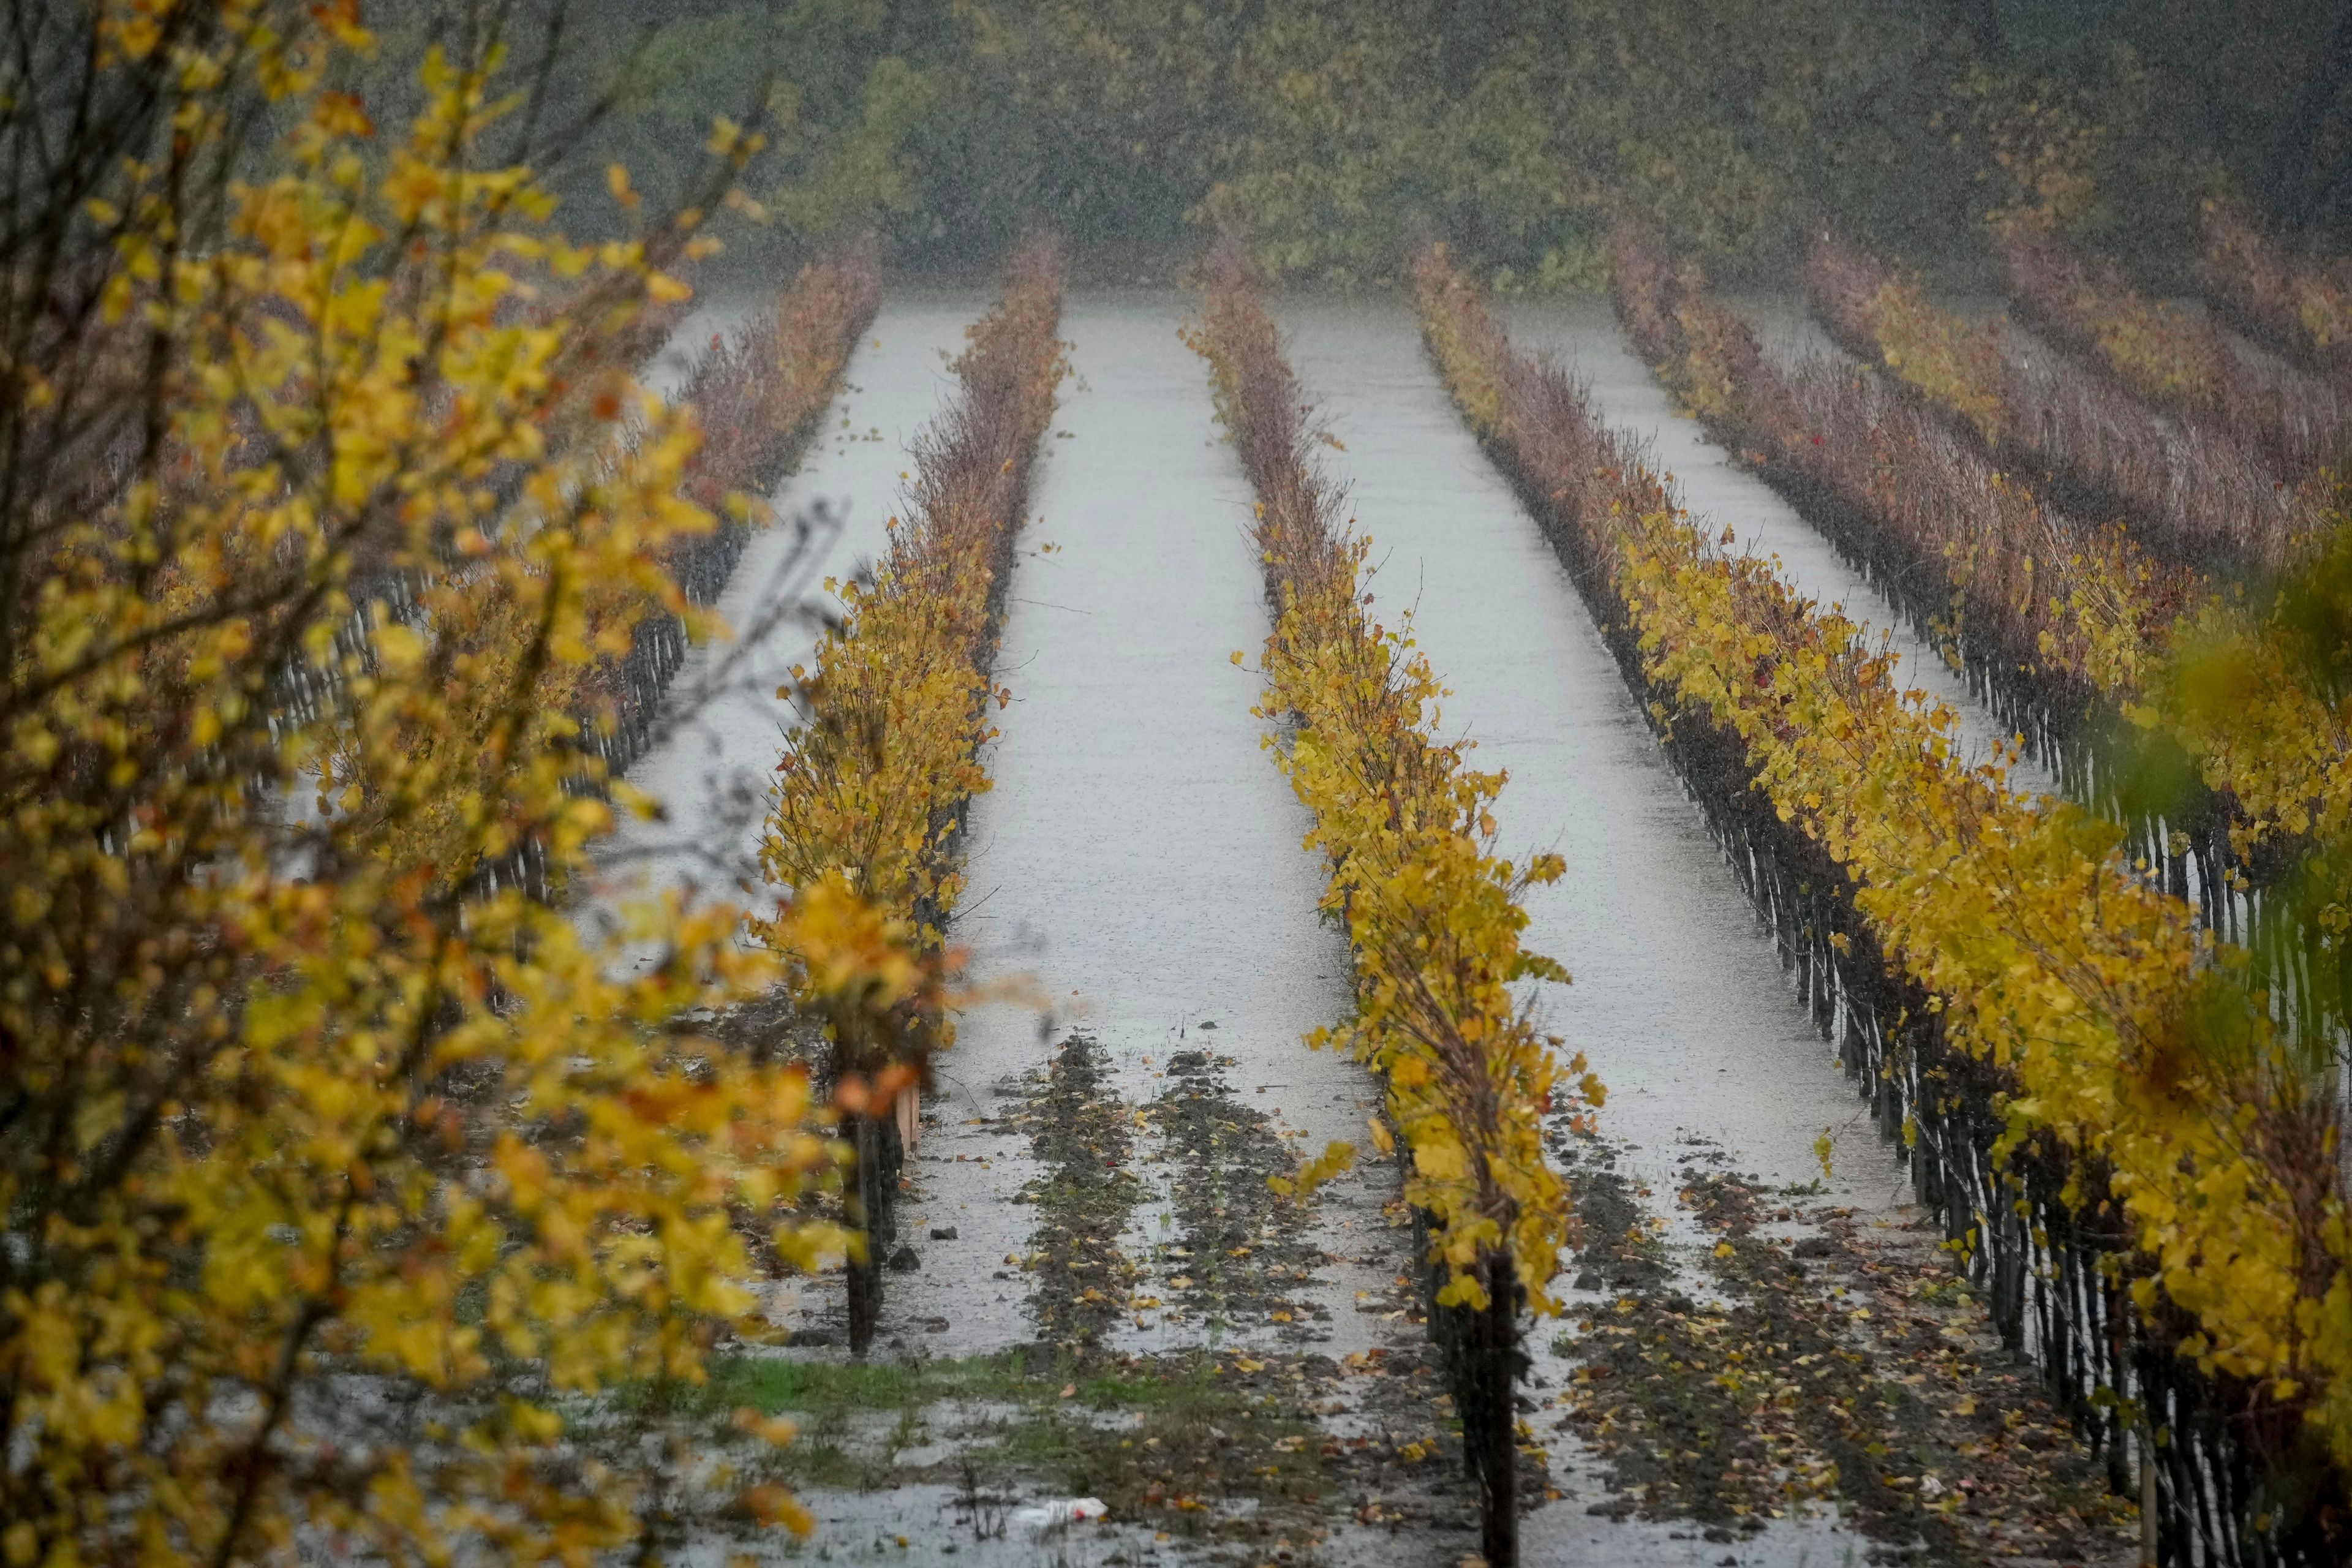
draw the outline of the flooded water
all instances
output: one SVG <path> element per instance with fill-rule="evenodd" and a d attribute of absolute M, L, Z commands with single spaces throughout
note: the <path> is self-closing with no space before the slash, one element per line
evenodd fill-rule
<path fill-rule="evenodd" d="M 1262 746 L 1258 677 L 1233 666 L 1268 629 L 1245 481 L 1213 416 L 1204 365 L 1176 336 L 1193 299 L 1162 291 L 1074 296 L 1062 321 L 1075 368 L 1040 459 L 1011 582 L 997 678 L 1013 693 L 984 756 L 995 784 L 969 812 L 966 894 L 950 932 L 998 997 L 963 1012 L 908 1168 L 876 1356 L 951 1380 L 981 1353 L 1043 1344 L 1022 1385 L 968 1409 L 943 1396 L 858 1411 L 808 1438 L 866 1480 L 810 1479 L 803 1489 L 834 1548 L 911 1561 L 1201 1563 L 1239 1538 L 1326 1565 L 1455 1563 L 1469 1547 L 1468 1489 L 1453 1463 L 1423 1465 L 1446 1415 L 1412 1299 L 1393 1166 L 1360 1168 L 1300 1210 L 1271 1200 L 1264 1178 L 1335 1138 L 1360 1142 L 1378 1091 L 1356 1064 L 1307 1050 L 1300 1037 L 1351 1010 L 1345 942 L 1316 912 L 1324 868 L 1301 842 L 1310 821 Z M 1610 1244 L 1655 1232 L 1665 1281 L 1649 1293 L 1659 1321 L 1717 1310 L 1721 1255 L 1685 1185 L 1741 1173 L 1771 1205 L 1802 1194 L 1833 1221 L 1759 1210 L 1758 1237 L 1821 1247 L 1822 1222 L 1894 1232 L 1916 1219 L 1901 1169 L 1785 981 L 1774 950 L 1643 721 L 1561 565 L 1450 406 L 1402 302 L 1284 301 L 1294 367 L 1327 411 L 1387 615 L 1413 610 L 1418 640 L 1450 689 L 1444 728 L 1476 742 L 1472 765 L 1509 773 L 1498 810 L 1507 851 L 1558 850 L 1569 875 L 1528 898 L 1529 942 L 1576 973 L 1536 998 L 1546 1020 L 1610 1085 L 1600 1139 L 1563 1156 L 1602 1167 L 1628 1205 L 1555 1283 L 1573 1324 L 1533 1325 L 1530 1425 L 1550 1456 L 1551 1498 L 1523 1519 L 1528 1563 L 1824 1565 L 1862 1560 L 1869 1542 L 1832 1509 L 1794 1503 L 1741 1531 L 1633 1517 L 1629 1487 L 1571 1432 L 1597 1318 L 1632 1324 Z M 878 548 L 908 437 L 941 399 L 939 359 L 982 302 L 892 299 L 850 374 L 847 418 L 784 496 L 849 503 L 828 571 Z M 644 875 L 676 881 L 741 866 L 740 799 L 770 769 L 790 706 L 759 689 L 806 647 L 795 626 L 637 773 L 673 799 L 672 851 L 641 858 Z M 1886 620 L 1808 529 L 1673 418 L 1601 308 L 1545 309 L 1521 326 L 1597 378 L 1605 416 L 1653 429 L 1699 506 L 1783 557 L 1811 590 Z M 798 1359 L 843 1363 L 839 1277 L 795 1282 L 771 1305 Z M 1110 1521 L 1050 1536 L 988 1533 L 976 1520 L 1052 1499 L 1074 1477 L 1114 1500 Z M 1080 1396 L 1074 1344 L 1136 1380 L 1190 1384 L 1216 1420 Z M 781 532 L 748 556 L 724 606 L 739 626 L 775 602 Z M 1330 1468 L 1303 1498 L 1269 1480 L 1304 1444 Z M 1011 1429 L 1093 1457 L 1066 1465 L 1013 1457 Z M 1172 1517 L 1153 1472 L 1204 1497 Z"/>
<path fill-rule="evenodd" d="M 1023 1281 L 990 1279 L 1027 1246 L 1036 1210 L 1010 1201 L 1040 1168 L 1007 1127 L 1035 1072 L 1073 1032 L 1094 1041 L 1110 1068 L 1110 1089 L 1129 1114 L 1168 1091 L 1171 1057 L 1203 1051 L 1222 1068 L 1241 1120 L 1262 1115 L 1272 1136 L 1311 1153 L 1331 1138 L 1362 1139 L 1373 1090 L 1360 1068 L 1304 1047 L 1301 1036 L 1348 1013 L 1349 961 L 1338 936 L 1317 919 L 1322 865 L 1301 846 L 1309 821 L 1261 748 L 1255 679 L 1230 663 L 1234 650 L 1256 650 L 1268 628 L 1249 525 L 1250 492 L 1213 420 L 1202 363 L 1176 336 L 1188 301 L 1166 292 L 1074 298 L 1062 321 L 1075 366 L 1040 467 L 1013 578 L 997 674 L 1014 694 L 985 757 L 995 784 L 971 810 L 965 905 L 954 925 L 982 982 L 1029 977 L 1051 1016 L 1019 1003 L 974 1010 L 940 1068 L 948 1097 L 919 1150 L 916 1236 L 953 1226 L 956 1239 L 926 1242 L 921 1273 L 894 1283 L 887 1312 L 948 1321 L 926 1343 L 940 1354 L 999 1348 L 1035 1334 L 1018 1310 Z M 1120 1249 L 1145 1278 L 1190 1276 L 1161 1255 L 1184 1242 L 1159 1142 L 1148 1136 L 1127 1168 L 1144 1177 Z M 1136 1350 L 1199 1342 L 1207 1324 L 1145 1311 L 1120 1326 L 1114 1342 Z M 1364 1227 L 1379 1215 L 1373 1188 L 1358 1176 L 1323 1203 L 1328 1225 Z M 1318 1282 L 1323 1299 L 1351 1304 L 1360 1269 L 1339 1264 Z M 1218 1332 L 1245 1339 L 1253 1325 L 1227 1313 Z"/>
<path fill-rule="evenodd" d="M 1507 852 L 1557 849 L 1569 864 L 1562 881 L 1529 894 L 1530 940 L 1577 976 L 1570 987 L 1549 987 L 1541 1001 L 1555 1030 L 1590 1056 L 1611 1093 L 1602 1119 L 1609 1131 L 1667 1157 L 1680 1136 L 1696 1133 L 1719 1141 L 1743 1166 L 1783 1183 L 1819 1173 L 1811 1145 L 1825 1129 L 1853 1124 L 1851 1177 L 1857 1201 L 1890 1202 L 1895 1177 L 1832 1056 L 1789 991 L 1774 949 L 1666 762 L 1555 553 L 1469 435 L 1423 353 L 1409 309 L 1349 305 L 1286 307 L 1293 363 L 1347 448 L 1331 464 L 1350 480 L 1356 522 L 1374 542 L 1375 591 L 1385 612 L 1414 609 L 1418 640 L 1454 697 L 1444 706 L 1445 729 L 1474 739 L 1473 765 L 1510 774 L 1497 812 Z"/>
<path fill-rule="evenodd" d="M 773 301 L 746 292 L 734 291 L 697 300 L 660 350 L 638 369 L 639 384 L 668 401 L 677 397 L 695 363 L 714 341 L 739 329 L 758 310 Z"/>
<path fill-rule="evenodd" d="M 1801 296 L 1783 294 L 1738 294 L 1724 297 L 1723 302 L 1738 315 L 1754 332 L 1764 353 L 1772 360 L 1782 362 L 1811 356 L 1829 357 L 1843 362 L 1851 360 L 1813 317 Z"/>
<path fill-rule="evenodd" d="M 1528 894 L 1529 942 L 1572 971 L 1570 986 L 1546 985 L 1538 1001 L 1549 1027 L 1588 1056 L 1611 1092 L 1599 1120 L 1612 1170 L 1635 1197 L 1681 1287 L 1702 1301 L 1720 1299 L 1698 1267 L 1716 1241 L 1673 1196 L 1700 1168 L 1734 1171 L 1891 1224 L 1910 1217 L 1908 1179 L 1784 979 L 1776 952 L 1649 731 L 1559 559 L 1471 437 L 1420 348 L 1416 321 L 1403 304 L 1301 302 L 1281 308 L 1293 364 L 1344 447 L 1330 464 L 1352 483 L 1353 516 L 1374 542 L 1375 593 L 1387 612 L 1412 611 L 1417 639 L 1454 694 L 1444 709 L 1445 730 L 1475 740 L 1472 764 L 1509 774 L 1496 811 L 1507 852 L 1556 849 L 1568 862 L 1563 880 Z M 1567 1498 L 1528 1517 L 1528 1561 L 1563 1563 L 1723 1562 L 1718 1534 L 1593 1516 L 1584 1505 L 1604 1490 L 1594 1461 L 1574 1439 L 1549 1437 L 1554 1479 Z M 1739 529 L 1810 572 L 1809 589 L 1836 598 L 1859 587 L 1762 487 L 1717 461 L 1693 438 L 1667 447 L 1709 511 L 1732 502 Z M 1543 316 L 1545 346 L 1571 352 L 1599 382 L 1603 415 L 1631 424 L 1665 420 L 1646 373 L 1618 345 L 1604 306 Z M 1782 1519 L 1740 1546 L 1739 1563 L 1833 1563 L 1859 1556 L 1864 1544 L 1826 1512 Z M 1569 1384 L 1577 1349 L 1541 1321 L 1529 1333 L 1537 1387 Z M 1604 1315 L 1617 1290 L 1589 1272 L 1555 1282 L 1574 1317 Z M 1832 1147 L 1826 1180 L 1815 1142 L 1826 1134 Z"/>
<path fill-rule="evenodd" d="M 1832 544 L 1765 483 L 1708 438 L 1697 421 L 1681 413 L 1624 341 L 1604 301 L 1525 302 L 1508 313 L 1513 341 L 1526 351 L 1553 354 L 1588 385 L 1595 407 L 1609 423 L 1648 441 L 1655 463 L 1676 481 L 1684 504 L 1694 513 L 1734 529 L 1741 551 L 1775 559 L 1783 575 L 1801 590 L 1886 639 L 1897 655 L 1899 679 L 1952 709 L 1963 754 L 1970 763 L 1990 760 L 2006 736 L 1962 680 L 1886 597 L 1845 563 Z M 2047 773 L 2029 763 L 2011 771 L 2015 788 L 2044 794 L 2055 786 Z M 1790 318 L 1760 336 L 1794 341 L 1803 335 Z"/>
<path fill-rule="evenodd" d="M 666 820 L 625 823 L 605 850 L 596 903 L 607 914 L 622 903 L 689 888 L 729 898 L 757 879 L 756 847 L 766 787 L 794 710 L 777 689 L 810 657 L 822 612 L 838 603 L 821 587 L 825 578 L 849 579 L 884 553 L 908 459 L 906 444 L 943 403 L 952 384 L 943 358 L 961 351 L 965 328 L 988 307 L 983 296 L 893 293 L 854 356 L 819 438 L 772 499 L 777 522 L 753 536 L 717 608 L 736 637 L 692 651 L 671 689 L 668 734 L 630 770 L 629 781 L 665 802 Z M 677 337 L 720 329 L 730 309 L 739 320 L 750 308 L 720 305 L 690 318 Z M 656 365 L 677 358 L 666 350 Z"/>

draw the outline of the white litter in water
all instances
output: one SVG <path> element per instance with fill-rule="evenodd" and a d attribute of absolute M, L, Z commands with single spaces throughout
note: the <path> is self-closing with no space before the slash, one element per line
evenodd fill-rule
<path fill-rule="evenodd" d="M 1098 1499 L 1087 1497 L 1057 1500 L 1017 1510 L 1013 1516 L 1013 1522 L 1034 1531 L 1041 1531 L 1081 1521 L 1099 1519 L 1107 1514 L 1107 1506 Z"/>

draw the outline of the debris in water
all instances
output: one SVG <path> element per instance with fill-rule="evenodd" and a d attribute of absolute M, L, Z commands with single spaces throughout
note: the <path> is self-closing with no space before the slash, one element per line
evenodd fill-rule
<path fill-rule="evenodd" d="M 1108 1510 L 1099 1499 L 1087 1498 L 1055 1500 L 1044 1504 L 1023 1509 L 1014 1512 L 1013 1521 L 1024 1528 L 1038 1532 L 1078 1521 L 1103 1518 Z"/>

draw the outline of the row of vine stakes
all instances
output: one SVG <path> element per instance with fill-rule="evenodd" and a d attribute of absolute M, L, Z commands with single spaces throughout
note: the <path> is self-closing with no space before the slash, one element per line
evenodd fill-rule
<path fill-rule="evenodd" d="M 1764 562 L 1731 554 L 1685 516 L 1633 445 L 1602 426 L 1566 376 L 1516 353 L 1441 251 L 1418 270 L 1426 336 L 1460 407 L 1559 548 L 1684 776 L 1774 928 L 1817 1014 L 1913 1152 L 1914 1176 L 1993 1296 L 1995 1312 L 2113 1436 L 2117 1394 L 2138 1394 L 2137 1422 L 2165 1434 L 2166 1510 L 2177 1534 L 2210 1542 L 2257 1528 L 2286 1555 L 2323 1513 L 2257 1508 L 2286 1482 L 2326 1474 L 2344 1344 L 2308 1331 L 2325 1310 L 2302 1286 L 2343 1238 L 2298 1198 L 2297 1150 L 2246 1146 L 2243 1119 L 2261 1116 L 2272 1078 L 2179 1058 L 2172 1026 L 2203 986 L 2205 942 L 2188 906 L 2149 883 L 2117 851 L 2117 830 L 2063 801 L 2014 796 L 1997 768 L 1961 765 L 1944 713 L 1907 701 L 1849 621 L 1797 597 Z"/>

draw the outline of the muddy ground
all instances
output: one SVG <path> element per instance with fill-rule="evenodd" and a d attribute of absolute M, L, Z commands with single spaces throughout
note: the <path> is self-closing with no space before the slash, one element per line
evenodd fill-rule
<path fill-rule="evenodd" d="M 1612 1493 L 1594 1506 L 1612 1517 L 1688 1521 L 1707 1541 L 1735 1544 L 1798 1512 L 1831 1509 L 1867 1542 L 1870 1559 L 1961 1564 L 2012 1557 L 2056 1563 L 2134 1561 L 2133 1513 L 2108 1491 L 2105 1469 L 2040 1392 L 2035 1373 L 2011 1354 L 1925 1215 L 1872 1216 L 1818 1201 L 1819 1184 L 1777 1187 L 1738 1173 L 1703 1138 L 1687 1141 L 1672 1195 L 1635 1188 L 1604 1142 L 1570 1136 L 1570 1159 L 1590 1243 L 1573 1282 L 1582 1307 L 1547 1348 L 1569 1370 L 1552 1431 L 1575 1436 L 1597 1457 Z M 1703 1244 L 1676 1258 L 1644 1206 L 1663 1197 L 1696 1223 Z"/>
<path fill-rule="evenodd" d="M 1030 1077 L 1001 1135 L 1021 1144 L 1035 1173 L 1018 1192 L 1026 1240 L 963 1292 L 975 1313 L 1018 1318 L 1018 1341 L 991 1354 L 935 1355 L 928 1320 L 897 1314 L 891 1339 L 861 1363 L 842 1352 L 828 1281 L 782 1283 L 775 1343 L 724 1346 L 687 1413 L 734 1483 L 781 1482 L 804 1500 L 818 1524 L 804 1542 L 760 1534 L 714 1504 L 695 1524 L 691 1557 L 723 1548 L 793 1560 L 1189 1564 L 1460 1564 L 1475 1552 L 1475 1521 L 1449 1401 L 1402 1267 L 1411 1229 L 1390 1167 L 1370 1173 L 1391 1192 L 1381 1227 L 1352 1259 L 1329 1252 L 1321 1218 L 1265 1185 L 1297 1161 L 1267 1115 L 1233 1092 L 1229 1059 L 1206 1047 L 1171 1055 L 1150 1099 L 1125 1098 L 1097 1041 L 1074 1031 Z M 1535 1366 L 1522 1403 L 1528 1562 L 2121 1563 L 2136 1561 L 2136 1526 L 2095 1456 L 2053 1410 L 1917 1215 L 1873 1216 L 1820 1201 L 1821 1184 L 1777 1187 L 1742 1175 L 1704 1138 L 1678 1149 L 1678 1191 L 1647 1189 L 1618 1147 L 1561 1129 L 1553 1148 L 1576 1182 L 1587 1244 L 1557 1282 L 1570 1313 L 1529 1327 Z M 1377 1253 L 1397 1270 L 1343 1307 L 1375 1343 L 1332 1354 L 1329 1269 Z M 797 1440 L 772 1451 L 742 1432 L 743 1410 L 792 1418 Z M 1081 1497 L 1104 1504 L 1104 1518 L 1065 1524 L 1037 1511 Z M 955 1177 L 916 1160 L 907 1196 Z M 1144 1327 L 1183 1335 L 1178 1348 L 1134 1349 Z"/>

